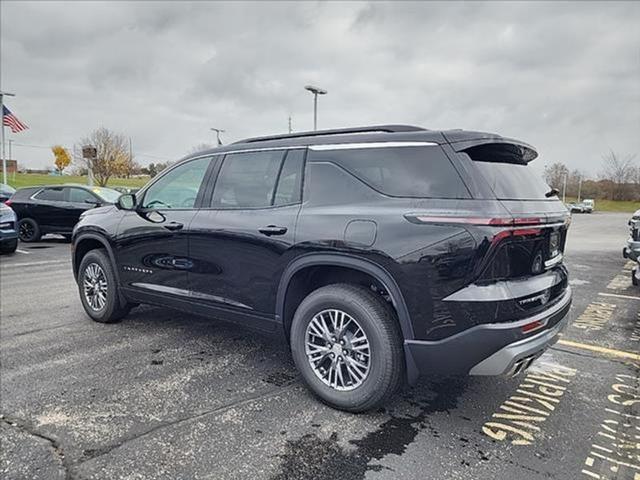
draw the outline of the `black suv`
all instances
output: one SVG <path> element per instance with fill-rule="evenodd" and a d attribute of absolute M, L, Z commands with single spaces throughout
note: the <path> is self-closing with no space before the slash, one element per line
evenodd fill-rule
<path fill-rule="evenodd" d="M 194 314 L 215 316 L 268 332 L 282 333 L 288 338 L 294 360 L 309 388 L 330 405 L 350 411 L 363 411 L 384 403 L 402 382 L 414 383 L 420 374 L 514 375 L 524 370 L 554 342 L 566 323 L 572 295 L 562 261 L 570 215 L 552 190 L 526 166 L 538 155 L 530 145 L 492 134 L 458 130 L 432 131 L 410 126 L 388 125 L 255 138 L 191 155 L 169 169 L 135 195 L 123 195 L 115 205 L 86 211 L 74 231 L 73 269 L 83 306 L 90 317 L 99 322 L 117 322 L 136 304 L 145 303 L 175 307 Z"/>
<path fill-rule="evenodd" d="M 43 234 L 53 233 L 60 234 L 70 238 L 74 227 L 82 213 L 90 208 L 115 203 L 121 194 L 113 189 L 101 187 L 90 187 L 82 185 L 68 184 L 62 185 L 27 187 L 17 190 L 6 203 L 15 211 L 19 224 L 19 239 L 24 242 L 37 242 Z"/>

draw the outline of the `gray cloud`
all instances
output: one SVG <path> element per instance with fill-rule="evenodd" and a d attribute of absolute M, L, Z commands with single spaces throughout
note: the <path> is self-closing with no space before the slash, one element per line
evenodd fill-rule
<path fill-rule="evenodd" d="M 453 2 L 333 3 L 317 2 L 194 3 L 166 2 L 97 3 L 3 2 L 0 8 L 1 87 L 19 94 L 9 105 L 32 129 L 13 138 L 18 142 L 38 145 L 71 144 L 100 124 L 132 136 L 136 152 L 177 159 L 196 144 L 211 140 L 210 126 L 226 128 L 225 141 L 285 131 L 289 114 L 297 131 L 311 128 L 311 98 L 302 86 L 314 82 L 330 90 L 320 101 L 320 127 L 335 127 L 376 123 L 414 123 L 430 128 L 463 128 L 492 131 L 523 139 L 537 146 L 542 154 L 537 166 L 558 160 L 596 175 L 602 154 L 609 148 L 628 153 L 640 152 L 640 5 L 636 2 L 519 2 L 505 3 Z M 47 150 L 18 147 L 15 156 L 25 165 L 44 165 L 52 162 Z M 155 159 L 139 156 L 143 164 Z"/>

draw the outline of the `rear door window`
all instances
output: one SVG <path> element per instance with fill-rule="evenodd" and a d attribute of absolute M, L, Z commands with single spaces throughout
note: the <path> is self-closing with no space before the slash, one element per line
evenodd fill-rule
<path fill-rule="evenodd" d="M 301 186 L 303 171 L 305 150 L 291 150 L 288 151 L 283 165 L 281 169 L 273 203 L 275 206 L 295 204 L 301 202 Z"/>
<path fill-rule="evenodd" d="M 215 185 L 212 202 L 212 208 L 253 208 L 268 207 L 272 205 L 277 180 L 282 162 L 284 151 L 277 150 L 229 154 L 225 157 Z"/>
<path fill-rule="evenodd" d="M 388 196 L 426 198 L 470 198 L 469 192 L 451 162 L 439 146 L 393 146 L 395 147 L 326 150 L 310 151 L 310 162 L 330 162 L 338 165 L 374 189 Z"/>
<path fill-rule="evenodd" d="M 72 203 L 82 204 L 86 204 L 90 202 L 97 203 L 98 199 L 91 193 L 86 190 L 79 188 L 69 188 L 69 201 Z"/>
<path fill-rule="evenodd" d="M 60 202 L 64 201 L 64 191 L 62 187 L 58 188 L 47 188 L 42 190 L 34 196 L 34 199 L 45 201 L 49 201 Z"/>

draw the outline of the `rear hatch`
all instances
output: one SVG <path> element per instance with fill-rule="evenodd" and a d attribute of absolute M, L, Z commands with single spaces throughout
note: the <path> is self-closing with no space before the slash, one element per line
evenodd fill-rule
<path fill-rule="evenodd" d="M 561 298 L 567 286 L 567 273 L 562 263 L 570 217 L 566 208 L 549 186 L 544 182 L 530 163 L 538 156 L 533 148 L 523 143 L 502 138 L 492 138 L 452 143 L 453 148 L 460 153 L 467 174 L 472 176 L 477 187 L 475 198 L 486 200 L 492 199 L 501 204 L 509 215 L 504 218 L 487 219 L 486 225 L 477 225 L 473 232 L 480 247 L 480 260 L 475 266 L 474 281 L 475 285 L 486 285 L 503 281 L 519 285 L 529 283 L 532 288 L 522 289 L 527 294 L 500 305 L 501 312 L 495 318 L 505 320 L 528 316 L 551 305 Z M 553 284 L 537 281 L 540 276 L 553 277 Z M 539 292 L 532 285 L 544 286 Z"/>

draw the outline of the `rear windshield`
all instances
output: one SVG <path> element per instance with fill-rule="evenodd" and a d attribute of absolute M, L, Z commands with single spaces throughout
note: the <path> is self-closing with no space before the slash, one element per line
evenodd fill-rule
<path fill-rule="evenodd" d="M 386 195 L 398 197 L 435 198 L 470 198 L 469 193 L 454 167 L 439 146 L 409 146 L 397 147 L 348 149 L 313 151 L 309 152 L 309 162 L 331 162 L 340 166 L 374 189 Z"/>
<path fill-rule="evenodd" d="M 473 161 L 475 165 L 489 185 L 498 199 L 511 200 L 534 200 L 547 199 L 546 195 L 551 189 L 527 162 L 520 152 L 519 147 L 506 144 L 498 144 L 470 148 L 464 151 Z"/>

